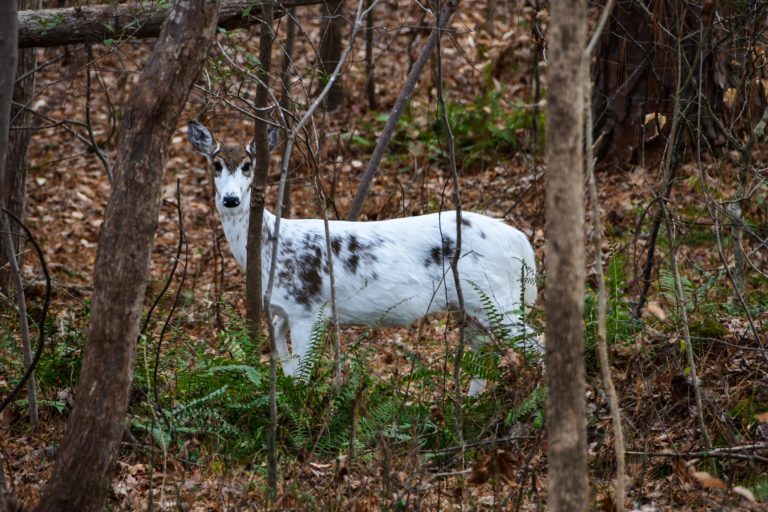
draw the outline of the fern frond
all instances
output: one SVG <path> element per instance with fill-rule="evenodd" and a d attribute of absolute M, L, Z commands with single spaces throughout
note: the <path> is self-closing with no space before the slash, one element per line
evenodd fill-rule
<path fill-rule="evenodd" d="M 328 320 L 325 314 L 326 306 L 324 305 L 318 313 L 318 317 L 313 325 L 310 337 L 310 347 L 306 359 L 300 362 L 299 373 L 301 379 L 308 380 L 313 370 L 321 358 L 328 331 Z"/>

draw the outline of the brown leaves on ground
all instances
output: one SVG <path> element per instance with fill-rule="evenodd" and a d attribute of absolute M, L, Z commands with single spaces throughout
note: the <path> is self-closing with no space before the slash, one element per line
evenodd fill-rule
<path fill-rule="evenodd" d="M 756 498 L 747 486 L 768 469 L 762 461 L 720 460 L 728 479 L 690 471 L 690 460 L 667 455 L 701 450 L 691 379 L 680 354 L 681 336 L 668 328 L 677 321 L 675 300 L 651 291 L 642 330 L 611 345 L 614 375 L 628 434 L 628 450 L 662 454 L 628 458 L 627 471 L 636 483 L 630 500 L 651 500 L 658 510 L 707 510 L 726 503 L 747 507 Z M 172 324 L 182 335 L 166 338 L 163 355 L 188 344 L 207 343 L 204 358 L 225 357 L 229 347 L 217 345 L 218 336 L 243 309 L 244 278 L 227 249 L 212 201 L 212 180 L 204 160 L 188 148 L 182 126 L 205 108 L 229 143 L 244 143 L 253 125 L 219 99 L 194 90 L 171 144 L 147 302 L 164 286 L 180 235 L 174 206 L 176 180 L 180 178 L 185 233 L 190 249 L 186 288 Z M 453 492 L 453 482 L 422 484 L 432 469 L 408 443 L 377 446 L 370 461 L 322 459 L 296 462 L 297 454 L 284 454 L 279 508 L 302 509 L 313 499 L 359 510 L 395 509 L 403 496 L 419 496 L 425 509 L 456 506 L 501 507 L 484 485 L 524 486 L 523 510 L 537 510 L 546 490 L 546 448 L 525 440 L 502 444 L 477 456 L 466 481 L 473 487 Z M 42 247 L 54 276 L 55 294 L 50 316 L 54 344 L 84 331 L 99 231 L 111 188 L 99 160 L 81 141 L 60 127 L 51 126 L 33 136 L 26 218 Z M 317 124 L 325 157 L 295 159 L 292 217 L 319 218 L 313 166 L 340 216 L 345 216 L 371 146 L 353 143 L 347 136 L 375 139 L 379 117 L 391 108 L 409 64 L 408 48 L 417 51 L 425 34 L 422 7 L 410 1 L 398 0 L 376 10 L 376 70 L 380 112 L 368 112 L 363 96 L 364 66 L 358 58 L 345 69 L 346 106 Z M 245 510 L 259 507 L 265 478 L 256 453 L 252 467 L 225 468 L 221 455 L 204 450 L 202 441 L 190 435 L 182 448 L 171 447 L 166 466 L 152 439 L 133 431 L 118 455 L 110 505 L 123 510 L 145 509 L 152 500 L 158 509 L 201 510 Z M 546 80 L 544 54 L 536 51 L 548 15 L 524 2 L 506 4 L 507 14 L 496 18 L 494 38 L 482 31 L 484 3 L 460 3 L 450 40 L 445 43 L 445 81 L 452 108 L 469 108 L 481 92 L 500 92 L 500 105 L 510 115 L 529 115 L 534 99 L 530 69 L 541 64 L 541 79 Z M 707 425 L 712 438 L 731 444 L 768 441 L 768 389 L 763 354 L 746 318 L 735 313 L 716 319 L 717 330 L 704 321 L 711 314 L 697 302 L 691 311 Z M 434 78 L 428 72 L 414 93 L 401 139 L 391 146 L 363 208 L 368 218 L 402 217 L 450 207 L 450 181 L 436 149 L 419 140 L 431 134 Z M 464 208 L 504 217 L 532 238 L 539 262 L 544 258 L 543 162 L 531 148 L 529 134 L 519 132 L 520 150 L 513 155 L 489 155 L 486 163 L 461 169 Z M 628 283 L 609 290 L 612 300 L 633 298 L 643 262 L 649 204 L 653 204 L 658 169 L 636 166 L 631 172 L 599 174 L 600 206 L 608 233 L 604 255 L 625 258 L 619 268 L 606 267 L 612 275 L 626 271 Z M 32 435 L 24 430 L 23 408 L 11 408 L 0 417 L 0 456 L 9 485 L 26 503 L 34 503 L 53 463 L 52 451 L 63 432 L 67 415 L 43 409 L 40 428 Z M 373 329 L 366 336 L 374 352 L 367 369 L 377 380 L 398 381 L 407 377 L 415 352 L 422 361 L 444 361 L 445 347 L 458 337 L 439 319 L 428 319 L 417 341 L 414 330 Z M 98 89 L 90 101 L 95 137 L 106 152 L 116 155 L 113 121 L 106 112 L 120 112 L 132 80 L 152 46 L 131 41 L 116 52 L 94 45 L 95 61 L 91 71 L 111 94 L 110 103 Z M 693 288 L 702 286 L 706 278 L 696 269 L 722 269 L 708 213 L 682 218 L 687 211 L 702 212 L 699 169 L 686 163 L 681 169 L 669 202 L 685 236 L 697 230 L 710 237 L 696 245 L 683 238 L 679 251 L 680 265 Z M 55 119 L 84 120 L 85 47 L 40 50 L 41 62 L 69 54 L 75 63 L 48 65 L 38 75 L 39 103 L 33 106 Z M 589 373 L 590 461 L 598 497 L 610 496 L 613 474 L 612 429 L 597 372 Z M 518 352 L 506 350 L 500 355 L 501 382 L 490 393 L 507 393 L 508 400 L 483 439 L 529 433 L 529 423 L 504 424 L 505 414 L 520 407 L 542 377 L 527 367 Z M 729 159 L 703 164 L 709 186 L 727 198 L 736 194 L 735 166 Z M 321 20 L 318 9 L 299 8 L 296 18 L 317 43 Z M 430 405 L 431 421 L 444 429 L 448 410 L 436 395 L 413 397 Z M 299 74 L 315 66 L 312 47 L 305 40 L 295 51 Z M 71 393 L 56 381 L 43 390 L 46 399 L 72 404 Z M 750 201 L 744 213 L 758 226 L 767 224 L 761 201 Z M 257 39 L 248 31 L 229 34 L 254 55 Z M 277 166 L 273 166 L 267 193 L 272 206 L 276 195 Z M 757 268 L 768 268 L 768 250 L 750 255 Z M 221 91 L 250 87 L 228 75 Z M 765 168 L 765 149 L 756 144 L 755 167 Z M 529 472 L 536 485 L 520 480 L 532 449 Z M 348 329 L 341 342 L 362 337 L 362 329 Z M 0 371 L 0 386 L 7 387 L 17 376 Z M 611 329 L 620 330 L 629 319 L 611 317 Z M 761 312 L 754 322 L 766 324 L 768 313 Z M 34 276 L 37 270 L 28 266 L 24 275 Z"/>
<path fill-rule="evenodd" d="M 705 488 L 718 489 L 727 489 L 727 484 L 719 478 L 713 476 L 707 472 L 703 471 L 694 471 L 690 474 L 695 480 Z"/>
<path fill-rule="evenodd" d="M 471 472 L 466 481 L 473 485 L 481 485 L 486 483 L 492 478 L 498 478 L 513 488 L 518 486 L 516 479 L 518 466 L 516 461 L 513 455 L 502 449 L 498 449 L 493 452 L 487 454 L 474 464 Z"/>

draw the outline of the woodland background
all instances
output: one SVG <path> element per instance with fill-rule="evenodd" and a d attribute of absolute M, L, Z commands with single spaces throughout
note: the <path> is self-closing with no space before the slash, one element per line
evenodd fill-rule
<path fill-rule="evenodd" d="M 684 2 L 645 0 L 613 4 L 590 61 L 592 135 L 602 240 L 599 254 L 587 243 L 584 343 L 590 509 L 616 509 L 614 434 L 598 353 L 598 255 L 607 291 L 606 339 L 624 432 L 628 510 L 763 509 L 768 496 L 768 358 L 764 325 L 768 319 L 768 211 L 764 133 L 768 114 L 765 36 L 768 2 Z M 358 4 L 348 1 L 299 6 L 276 19 L 270 70 L 258 59 L 261 28 L 249 9 L 229 28 L 219 28 L 171 138 L 127 416 L 106 501 L 111 509 L 241 510 L 268 507 L 269 356 L 263 345 L 251 342 L 245 325 L 245 277 L 227 250 L 213 201 L 213 181 L 205 161 L 186 142 L 186 121 L 202 118 L 221 140 L 245 145 L 254 135 L 256 76 L 270 71 L 272 95 L 298 120 L 323 87 L 348 41 Z M 279 481 L 271 509 L 538 510 L 548 504 L 546 380 L 541 365 L 517 350 L 501 325 L 493 351 L 480 358 L 465 354 L 463 369 L 485 368 L 492 388 L 479 398 L 462 400 L 463 444 L 454 431 L 456 409 L 451 371 L 459 331 L 450 319 L 438 316 L 407 329 L 343 328 L 343 386 L 333 385 L 332 333 L 317 329 L 317 368 L 308 385 L 277 376 Z M 45 347 L 35 370 L 38 418 L 31 417 L 30 395 L 25 391 L 0 413 L 0 484 L 25 503 L 35 504 L 51 474 L 59 443 L 72 410 L 91 313 L 96 251 L 120 146 L 117 135 L 130 95 L 156 43 L 133 26 L 94 41 L 54 41 L 67 18 L 39 18 L 19 33 L 33 46 L 50 37 L 51 47 L 22 50 L 18 74 L 33 94 L 15 100 L 3 194 L 42 252 L 53 286 L 49 306 L 39 258 L 29 237 L 18 236 L 18 250 L 34 351 L 40 315 L 47 307 Z M 441 42 L 441 74 L 431 56 L 403 113 L 362 206 L 361 219 L 388 219 L 454 208 L 449 143 L 438 105 L 438 81 L 442 84 L 455 145 L 463 208 L 504 219 L 530 236 L 542 273 L 545 265 L 546 102 L 550 6 L 544 1 L 459 2 Z M 357 34 L 337 82 L 298 139 L 291 164 L 289 217 L 346 219 L 377 139 L 435 21 L 429 6 L 406 0 L 377 1 Z M 25 371 L 21 325 L 8 258 L 0 259 L 0 397 L 6 397 Z M 267 180 L 267 206 L 274 210 L 280 166 L 275 154 Z M 606 5 L 589 3 L 589 36 Z M 28 160 L 12 152 L 18 136 L 29 137 Z M 547 320 L 538 306 L 527 321 L 542 333 Z M 593 202 L 587 201 L 585 240 L 593 237 Z M 65 3 L 20 2 L 20 9 L 66 7 Z M 166 12 L 164 1 L 144 5 L 146 12 Z M 547 296 L 547 276 L 541 275 L 540 306 Z"/>

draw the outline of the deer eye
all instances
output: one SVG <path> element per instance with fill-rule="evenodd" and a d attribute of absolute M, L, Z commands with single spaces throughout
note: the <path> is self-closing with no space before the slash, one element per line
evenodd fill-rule
<path fill-rule="evenodd" d="M 215 172 L 218 174 L 222 172 L 223 167 L 220 161 L 215 161 L 213 165 L 214 167 Z"/>
<path fill-rule="evenodd" d="M 251 169 L 251 164 L 250 162 L 246 162 L 242 164 L 241 169 L 243 173 L 249 173 Z"/>

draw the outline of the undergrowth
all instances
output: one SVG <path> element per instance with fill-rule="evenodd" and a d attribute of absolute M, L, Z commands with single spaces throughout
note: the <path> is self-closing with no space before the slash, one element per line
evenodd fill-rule
<path fill-rule="evenodd" d="M 391 448 L 434 450 L 455 445 L 454 421 L 455 407 L 444 362 L 426 362 L 417 354 L 406 354 L 410 368 L 398 379 L 378 379 L 368 366 L 372 350 L 370 344 L 352 340 L 353 349 L 342 357 L 343 383 L 338 389 L 334 384 L 334 369 L 327 342 L 328 330 L 325 321 L 318 321 L 313 330 L 309 361 L 303 361 L 300 379 L 285 377 L 279 369 L 277 378 L 278 434 L 279 451 L 284 458 L 303 460 L 314 457 L 328 459 L 352 451 L 363 460 L 371 459 L 378 443 L 385 443 Z M 232 315 L 229 327 L 216 341 L 216 357 L 207 356 L 208 343 L 170 343 L 179 348 L 163 353 L 158 387 L 160 404 L 155 404 L 151 393 L 147 392 L 147 401 L 132 407 L 130 423 L 135 433 L 149 435 L 159 447 L 185 446 L 191 461 L 215 450 L 224 459 L 243 464 L 259 460 L 266 455 L 269 414 L 269 369 L 259 350 L 253 346 L 240 320 Z M 480 289 L 492 325 L 491 342 L 480 352 L 466 351 L 462 364 L 466 389 L 472 374 L 488 380 L 493 390 L 475 398 L 464 397 L 464 439 L 479 438 L 498 428 L 508 428 L 512 423 L 531 420 L 540 429 L 543 422 L 545 390 L 530 384 L 538 381 L 527 377 L 538 372 L 529 353 L 513 369 L 504 363 L 511 351 L 533 333 L 502 320 L 517 312 L 499 312 L 491 300 Z M 143 373 L 141 348 L 137 370 L 137 386 L 151 378 L 151 371 Z"/>
<path fill-rule="evenodd" d="M 488 87 L 486 91 L 476 96 L 469 102 L 449 102 L 447 106 L 449 121 L 456 142 L 456 155 L 462 168 L 467 169 L 487 167 L 514 154 L 524 146 L 526 137 L 534 121 L 543 130 L 545 119 L 543 108 L 538 110 L 535 119 L 531 109 L 524 107 L 511 107 L 504 102 L 505 92 L 502 88 Z M 426 151 L 431 160 L 442 162 L 447 157 L 444 148 L 445 136 L 443 122 L 426 113 L 423 106 L 409 105 L 397 126 L 392 142 L 393 148 L 406 151 L 393 151 L 389 158 L 399 158 L 401 154 L 409 155 L 420 154 Z M 343 135 L 350 145 L 364 153 L 371 151 L 375 145 L 377 136 L 389 115 L 381 112 L 371 120 L 362 120 L 359 129 Z"/>

